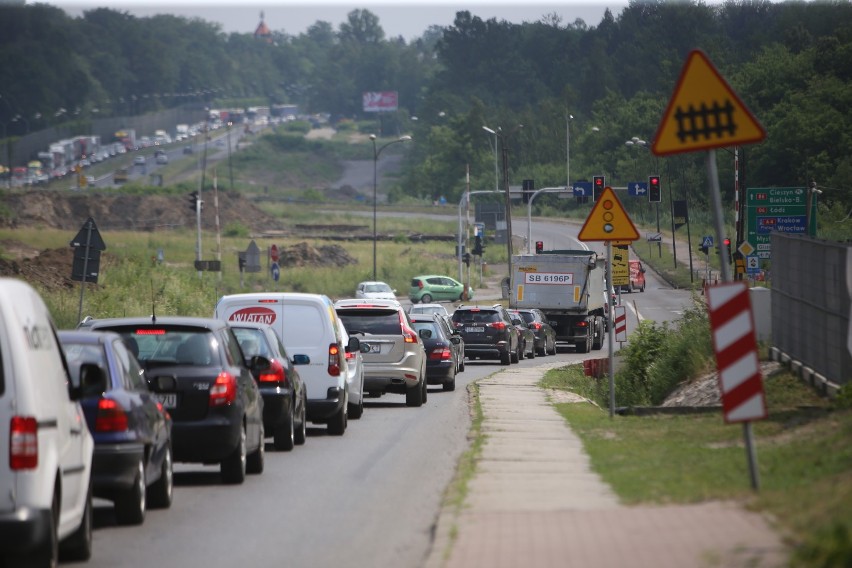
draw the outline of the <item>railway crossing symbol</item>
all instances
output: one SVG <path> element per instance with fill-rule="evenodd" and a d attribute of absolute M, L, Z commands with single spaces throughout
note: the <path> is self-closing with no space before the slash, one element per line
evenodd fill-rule
<path fill-rule="evenodd" d="M 651 151 L 656 155 L 665 155 L 758 142 L 766 138 L 766 132 L 701 50 L 692 50 L 683 68 L 677 85 L 655 135 Z"/>
<path fill-rule="evenodd" d="M 766 418 L 767 412 L 748 288 L 744 282 L 734 282 L 709 287 L 707 291 L 709 315 L 716 358 L 724 418 L 727 423 L 745 422 Z"/>

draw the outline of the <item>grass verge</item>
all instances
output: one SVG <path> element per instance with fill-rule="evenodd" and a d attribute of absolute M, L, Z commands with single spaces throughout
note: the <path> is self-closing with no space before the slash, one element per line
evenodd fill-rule
<path fill-rule="evenodd" d="M 733 500 L 773 516 L 779 530 L 793 547 L 792 566 L 852 566 L 852 444 L 852 409 L 846 404 L 824 400 L 789 373 L 783 372 L 764 378 L 769 417 L 753 424 L 761 490 L 752 492 L 741 426 L 725 424 L 720 414 L 668 416 L 608 416 L 608 412 L 589 405 L 557 404 L 557 409 L 580 437 L 595 469 L 625 503 L 691 503 L 709 500 Z M 564 389 L 592 398 L 599 390 L 595 379 L 584 376 L 580 365 L 550 370 L 539 385 L 543 387 Z"/>

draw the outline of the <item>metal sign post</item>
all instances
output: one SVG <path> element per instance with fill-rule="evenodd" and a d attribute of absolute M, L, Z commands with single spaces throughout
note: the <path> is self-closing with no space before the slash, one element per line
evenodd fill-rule
<path fill-rule="evenodd" d="M 609 410 L 609 415 L 611 419 L 614 417 L 615 405 L 614 361 L 614 345 L 615 327 L 612 323 L 614 320 L 614 309 L 612 298 L 612 240 L 607 240 L 607 276 L 606 281 L 607 293 L 606 291 L 608 320 L 610 323 L 608 333 L 608 360 L 609 366 L 608 373 L 610 397 Z"/>

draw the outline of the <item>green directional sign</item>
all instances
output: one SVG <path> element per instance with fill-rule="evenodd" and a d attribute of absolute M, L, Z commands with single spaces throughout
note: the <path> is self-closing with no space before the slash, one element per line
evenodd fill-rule
<path fill-rule="evenodd" d="M 771 259 L 771 233 L 775 231 L 781 232 L 814 235 L 816 231 L 816 195 L 812 196 L 810 227 L 807 221 L 807 189 L 803 187 L 791 187 L 789 188 L 747 188 L 746 193 L 746 202 L 747 242 L 756 248 L 756 256 L 762 259 Z"/>

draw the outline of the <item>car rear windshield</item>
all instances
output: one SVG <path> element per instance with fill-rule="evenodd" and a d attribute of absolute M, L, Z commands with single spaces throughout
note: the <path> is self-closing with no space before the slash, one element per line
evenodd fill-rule
<path fill-rule="evenodd" d="M 524 312 L 522 311 L 518 313 L 523 319 L 526 323 L 531 323 L 535 321 L 535 317 L 534 313 L 530 312 Z"/>
<path fill-rule="evenodd" d="M 271 352 L 262 330 L 253 328 L 244 328 L 232 327 L 232 331 L 236 337 L 245 358 L 247 360 L 254 356 L 259 355 L 271 359 L 275 357 Z"/>
<path fill-rule="evenodd" d="M 430 338 L 436 339 L 440 339 L 441 337 L 437 324 L 433 322 L 421 321 L 422 322 L 414 321 L 412 324 L 415 330 L 419 334 L 421 330 L 429 330 L 431 333 Z"/>
<path fill-rule="evenodd" d="M 154 366 L 179 365 L 204 366 L 218 364 L 219 360 L 215 337 L 211 331 L 201 328 L 157 326 L 134 326 L 112 329 L 120 334 L 128 347 L 136 356 L 143 367 L 148 368 Z"/>
<path fill-rule="evenodd" d="M 500 321 L 500 317 L 498 312 L 491 310 L 479 310 L 475 311 L 471 310 L 456 310 L 454 313 L 452 318 L 454 322 L 468 323 L 491 323 Z"/>
<path fill-rule="evenodd" d="M 416 279 L 412 279 L 411 283 L 411 287 L 422 287 L 422 284 L 420 279 L 414 278 Z"/>
<path fill-rule="evenodd" d="M 356 309 L 358 310 L 345 309 L 337 312 L 349 334 L 354 335 L 360 333 L 378 335 L 398 335 L 402 333 L 401 329 L 399 313 L 395 309 L 391 310 L 387 309 Z"/>

